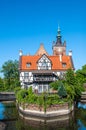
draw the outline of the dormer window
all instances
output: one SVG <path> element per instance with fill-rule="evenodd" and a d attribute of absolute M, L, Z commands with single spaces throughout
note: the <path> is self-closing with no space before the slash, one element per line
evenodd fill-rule
<path fill-rule="evenodd" d="M 38 70 L 51 70 L 51 63 L 50 59 L 47 59 L 49 58 L 45 55 L 44 55 L 39 59 L 38 64 Z"/>
<path fill-rule="evenodd" d="M 28 69 L 31 65 L 32 64 L 28 62 L 27 64 L 26 62 L 26 66 Z"/>
<path fill-rule="evenodd" d="M 41 66 L 41 69 L 48 70 L 48 64 L 45 59 L 44 59 Z"/>
<path fill-rule="evenodd" d="M 62 63 L 62 67 L 64 68 L 68 65 L 66 63 Z"/>

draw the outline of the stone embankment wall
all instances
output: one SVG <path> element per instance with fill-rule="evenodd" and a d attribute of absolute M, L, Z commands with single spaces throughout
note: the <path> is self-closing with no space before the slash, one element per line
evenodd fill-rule
<path fill-rule="evenodd" d="M 13 92 L 0 92 L 0 101 L 15 101 L 16 100 L 15 93 Z"/>
<path fill-rule="evenodd" d="M 50 111 L 57 111 L 63 109 L 67 110 L 68 108 L 69 110 L 69 106 L 67 102 L 66 104 L 52 105 L 49 107 L 47 109 L 48 113 Z"/>
<path fill-rule="evenodd" d="M 67 103 L 63 104 L 58 104 L 49 106 L 46 108 L 46 112 L 49 111 L 47 112 L 51 111 L 55 111 L 63 109 L 67 110 L 65 109 L 69 109 L 69 104 Z M 23 109 L 30 110 L 35 111 L 33 110 L 38 111 L 44 111 L 44 108 L 41 106 L 39 106 L 35 104 L 28 104 L 30 105 L 26 104 L 22 104 L 21 106 Z"/>
<path fill-rule="evenodd" d="M 69 114 L 70 112 L 74 110 L 74 105 L 73 103 L 70 107 L 68 103 L 63 104 L 53 105 L 52 105 L 46 108 L 46 112 L 45 113 L 44 108 L 39 106 L 35 104 L 31 104 L 27 105 L 28 104 L 22 105 L 19 106 L 19 112 L 21 116 L 21 114 L 27 117 L 31 115 L 33 116 L 42 117 L 56 117 L 57 116 Z"/>

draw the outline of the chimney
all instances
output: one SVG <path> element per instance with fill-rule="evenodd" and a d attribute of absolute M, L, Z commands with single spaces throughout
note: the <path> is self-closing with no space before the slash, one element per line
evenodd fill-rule
<path fill-rule="evenodd" d="M 60 53 L 59 57 L 61 63 L 62 61 L 62 55 Z"/>
<path fill-rule="evenodd" d="M 23 54 L 22 50 L 19 50 L 19 56 L 22 56 Z"/>
<path fill-rule="evenodd" d="M 72 56 L 72 50 L 69 51 L 69 56 Z"/>

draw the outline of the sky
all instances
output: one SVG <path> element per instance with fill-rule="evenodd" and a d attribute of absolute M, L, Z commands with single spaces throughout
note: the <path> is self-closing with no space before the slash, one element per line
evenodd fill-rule
<path fill-rule="evenodd" d="M 67 55 L 69 50 L 72 50 L 73 54 L 73 58 L 75 69 L 81 69 L 82 66 L 86 64 L 86 0 L 35 0 L 0 0 L 0 68 L 1 70 L 2 66 L 6 61 L 11 60 L 19 60 L 19 52 L 20 48 L 25 56 L 27 54 L 34 55 L 38 49 L 40 45 L 40 43 L 43 43 L 47 52 L 51 55 L 52 55 L 52 42 L 57 40 L 56 39 L 58 24 L 59 24 L 61 30 L 62 40 L 62 41 L 66 40 L 67 46 Z"/>

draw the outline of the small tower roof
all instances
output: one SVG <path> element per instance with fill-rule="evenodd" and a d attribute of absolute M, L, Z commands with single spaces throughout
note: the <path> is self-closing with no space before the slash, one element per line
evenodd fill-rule
<path fill-rule="evenodd" d="M 60 27 L 58 24 L 58 32 L 57 36 L 60 36 L 60 31 L 61 33 Z"/>
<path fill-rule="evenodd" d="M 59 24 L 58 26 L 58 32 L 56 37 L 57 39 L 56 44 L 58 45 L 62 45 L 61 36 L 61 32 Z"/>
<path fill-rule="evenodd" d="M 43 44 L 41 43 L 39 48 L 35 55 L 41 55 L 45 54 L 48 55 L 48 54 L 45 49 Z"/>

